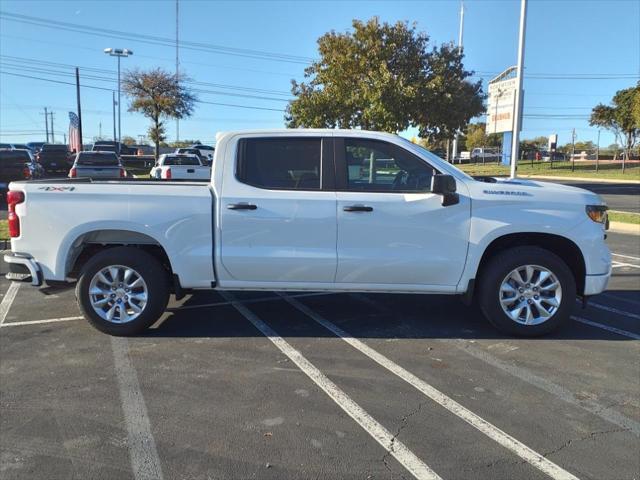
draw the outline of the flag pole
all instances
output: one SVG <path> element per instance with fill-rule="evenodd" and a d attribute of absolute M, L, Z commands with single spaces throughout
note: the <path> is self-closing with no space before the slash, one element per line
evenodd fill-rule
<path fill-rule="evenodd" d="M 77 103 L 78 125 L 79 146 L 79 150 L 77 153 L 83 149 L 82 124 L 81 107 L 80 92 L 79 69 L 78 67 L 75 68 L 76 82 Z"/>

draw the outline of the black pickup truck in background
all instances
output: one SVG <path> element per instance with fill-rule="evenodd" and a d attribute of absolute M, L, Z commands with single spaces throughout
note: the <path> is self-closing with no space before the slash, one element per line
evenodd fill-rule
<path fill-rule="evenodd" d="M 33 159 L 29 151 L 22 149 L 16 149 L 12 150 L 6 149 L 0 149 L 0 192 L 4 192 L 7 188 L 9 183 L 13 181 L 34 179 L 40 177 L 42 173 L 40 168 Z"/>
<path fill-rule="evenodd" d="M 120 155 L 136 155 L 138 150 L 121 143 L 112 141 L 96 141 L 92 147 L 92 151 L 105 152 L 113 152 Z"/>
<path fill-rule="evenodd" d="M 68 174 L 69 170 L 73 163 L 70 157 L 67 145 L 55 144 L 44 144 L 41 150 L 37 154 L 36 159 L 43 168 L 47 175 L 54 174 Z"/>

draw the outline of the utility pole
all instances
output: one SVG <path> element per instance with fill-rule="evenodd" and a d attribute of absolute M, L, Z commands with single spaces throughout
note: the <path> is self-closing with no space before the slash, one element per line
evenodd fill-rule
<path fill-rule="evenodd" d="M 599 163 L 599 153 L 600 135 L 601 132 L 599 128 L 598 131 L 597 143 L 596 158 L 596 172 L 598 171 Z"/>
<path fill-rule="evenodd" d="M 524 73 L 523 69 L 524 63 L 526 23 L 527 7 L 527 0 L 521 0 L 520 22 L 517 68 L 517 74 L 518 82 L 515 98 L 515 109 L 514 126 L 512 138 L 511 155 L 511 171 L 510 177 L 515 178 L 517 174 L 517 167 L 519 144 L 519 136 L 522 123 L 522 96 L 523 77 Z"/>
<path fill-rule="evenodd" d="M 78 153 L 82 151 L 83 149 L 82 121 L 81 104 L 80 90 L 79 69 L 78 67 L 75 68 L 76 82 L 76 95 L 77 105 L 78 127 L 78 134 L 79 142 L 78 140 L 79 146 Z"/>
<path fill-rule="evenodd" d="M 575 163 L 575 140 L 576 136 L 575 132 L 575 128 L 573 128 L 572 131 L 572 148 L 571 161 L 572 163 L 571 170 L 574 171 Z"/>
<path fill-rule="evenodd" d="M 66 133 L 63 133 L 63 144 L 65 144 L 66 146 L 67 142 L 67 138 Z"/>
<path fill-rule="evenodd" d="M 51 142 L 54 143 L 55 143 L 54 129 L 54 112 L 52 111 L 50 112 L 49 112 L 51 123 Z"/>
<path fill-rule="evenodd" d="M 101 140 L 102 138 L 102 123 L 100 120 L 99 125 L 99 135 L 98 135 Z"/>
<path fill-rule="evenodd" d="M 45 126 L 46 136 L 46 143 L 49 143 L 49 135 L 48 120 L 48 116 L 47 107 L 44 107 Z"/>
<path fill-rule="evenodd" d="M 176 12 L 176 26 L 175 24 L 176 32 L 176 57 L 175 61 L 176 67 L 176 82 L 180 81 L 179 80 L 179 0 L 176 0 L 175 6 Z M 180 137 L 179 132 L 179 120 L 180 119 L 176 118 L 176 142 L 179 142 Z"/>
<path fill-rule="evenodd" d="M 117 141 L 116 132 L 116 104 L 115 93 L 116 92 L 112 91 L 112 98 L 113 118 L 113 141 L 115 142 Z"/>
<path fill-rule="evenodd" d="M 460 17 L 459 35 L 458 42 L 458 53 L 462 53 L 463 43 L 464 16 L 464 4 L 461 0 Z M 452 162 L 453 164 L 458 154 L 458 141 L 459 133 L 460 132 L 456 131 L 453 143 Z"/>

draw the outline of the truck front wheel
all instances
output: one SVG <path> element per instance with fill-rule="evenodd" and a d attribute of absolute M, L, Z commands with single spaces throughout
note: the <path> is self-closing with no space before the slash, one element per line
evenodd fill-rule
<path fill-rule="evenodd" d="M 76 287 L 76 296 L 79 307 L 87 320 L 97 329 L 110 335 L 125 336 L 135 335 L 141 333 L 154 323 L 164 313 L 169 297 L 169 286 L 167 273 L 158 260 L 143 250 L 130 247 L 114 247 L 100 252 L 88 261 L 84 267 Z"/>
<path fill-rule="evenodd" d="M 550 251 L 534 246 L 513 247 L 492 257 L 483 268 L 481 273 L 478 292 L 478 302 L 488 321 L 501 331 L 512 335 L 532 337 L 546 334 L 560 327 L 568 321 L 575 304 L 576 286 L 572 272 L 562 259 Z"/>

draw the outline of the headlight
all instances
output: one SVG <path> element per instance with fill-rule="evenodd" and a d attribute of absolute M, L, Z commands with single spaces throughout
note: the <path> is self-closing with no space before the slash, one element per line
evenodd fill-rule
<path fill-rule="evenodd" d="M 598 223 L 605 224 L 607 223 L 607 213 L 608 207 L 605 205 L 586 205 L 586 213 L 591 220 Z"/>

